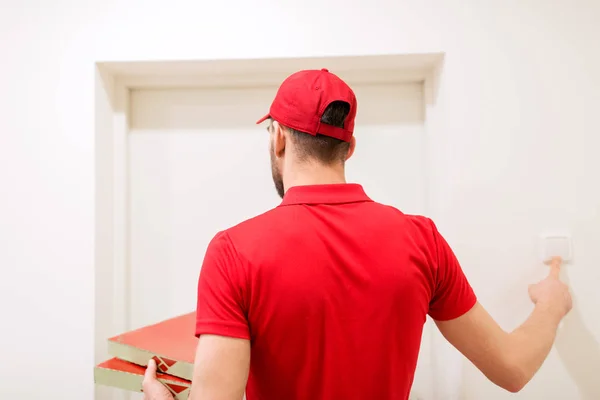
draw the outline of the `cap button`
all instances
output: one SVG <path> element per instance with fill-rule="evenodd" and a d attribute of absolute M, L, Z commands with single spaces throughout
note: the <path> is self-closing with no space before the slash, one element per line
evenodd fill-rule
<path fill-rule="evenodd" d="M 329 72 L 329 70 L 325 68 L 322 68 L 321 71 L 325 72 Z"/>

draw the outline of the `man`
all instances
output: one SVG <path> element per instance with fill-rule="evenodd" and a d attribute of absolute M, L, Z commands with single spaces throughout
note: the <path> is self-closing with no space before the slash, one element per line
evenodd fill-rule
<path fill-rule="evenodd" d="M 345 182 L 344 166 L 355 150 L 354 127 L 357 105 L 353 91 L 338 77 L 324 69 L 301 71 L 288 77 L 280 87 L 267 116 L 258 122 L 269 121 L 271 167 L 276 190 L 284 201 L 275 209 L 217 234 L 208 247 L 199 278 L 196 333 L 199 337 L 191 393 L 192 400 L 241 400 L 245 392 L 248 400 L 407 399 L 413 381 L 423 326 L 429 314 L 447 340 L 480 369 L 491 381 L 510 392 L 517 392 L 532 378 L 551 349 L 559 322 L 572 307 L 568 288 L 558 280 L 560 259 L 553 260 L 549 276 L 528 290 L 536 308 L 524 324 L 511 333 L 504 332 L 478 302 L 453 252 L 430 218 L 409 215 L 371 200 L 360 185 Z M 156 366 L 150 362 L 144 384 L 146 399 L 172 398 L 155 377 Z"/>

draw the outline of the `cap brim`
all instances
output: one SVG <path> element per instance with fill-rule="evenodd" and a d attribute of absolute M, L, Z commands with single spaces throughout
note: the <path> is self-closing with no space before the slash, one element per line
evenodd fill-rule
<path fill-rule="evenodd" d="M 268 114 L 266 115 L 257 121 L 256 124 L 260 124 L 269 118 L 270 118 L 270 114 Z"/>

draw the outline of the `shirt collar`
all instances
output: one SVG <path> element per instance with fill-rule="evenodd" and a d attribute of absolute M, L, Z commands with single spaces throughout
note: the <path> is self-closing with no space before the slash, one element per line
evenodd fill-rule
<path fill-rule="evenodd" d="M 326 184 L 322 185 L 317 185 L 295 186 L 288 189 L 284 196 L 281 206 L 304 204 L 339 204 L 361 202 L 370 202 L 372 201 L 366 194 L 362 186 L 358 184 Z"/>

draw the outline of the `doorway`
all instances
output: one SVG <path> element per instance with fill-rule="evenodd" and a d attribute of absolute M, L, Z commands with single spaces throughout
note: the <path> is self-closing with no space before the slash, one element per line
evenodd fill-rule
<path fill-rule="evenodd" d="M 135 328 L 193 310 L 196 303 L 196 285 L 205 250 L 209 242 L 217 232 L 276 206 L 280 200 L 273 189 L 268 154 L 268 134 L 263 126 L 255 126 L 254 122 L 266 112 L 277 88 L 268 86 L 259 88 L 134 90 L 131 94 L 131 128 L 128 135 L 128 204 L 130 288 L 128 304 L 131 328 Z M 394 206 L 407 213 L 425 214 L 426 196 L 424 109 L 422 83 L 404 84 L 368 84 L 353 86 L 359 102 L 355 134 L 357 138 L 357 150 L 347 165 L 348 180 L 363 184 L 367 192 L 374 200 Z M 156 299 L 152 306 L 148 308 L 148 299 Z"/>

